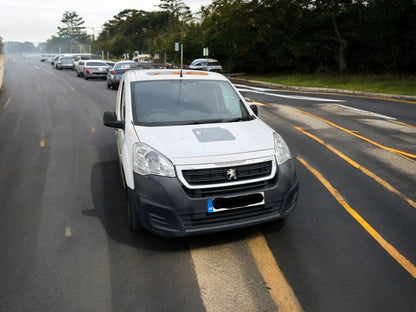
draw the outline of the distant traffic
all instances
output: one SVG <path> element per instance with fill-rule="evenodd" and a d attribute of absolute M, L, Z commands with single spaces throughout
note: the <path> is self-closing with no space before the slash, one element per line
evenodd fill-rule
<path fill-rule="evenodd" d="M 91 78 L 97 78 L 106 79 L 107 87 L 114 90 L 118 88 L 119 83 L 122 76 L 126 71 L 133 69 L 156 69 L 179 68 L 173 64 L 163 63 L 155 63 L 149 58 L 143 58 L 135 57 L 131 60 L 127 59 L 118 61 L 106 60 L 100 55 L 89 53 L 75 53 L 51 54 L 41 54 L 40 59 L 41 62 L 50 63 L 54 68 L 59 70 L 68 69 L 76 72 L 77 77 L 81 77 L 87 80 Z M 222 67 L 217 60 L 208 58 L 196 58 L 187 68 L 207 71 L 222 72 Z"/>

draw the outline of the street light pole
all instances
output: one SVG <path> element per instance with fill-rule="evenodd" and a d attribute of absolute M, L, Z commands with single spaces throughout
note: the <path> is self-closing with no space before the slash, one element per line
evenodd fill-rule
<path fill-rule="evenodd" d="M 91 52 L 92 48 L 92 43 L 95 39 L 95 28 L 93 27 L 86 27 L 84 28 L 92 29 L 93 33 L 92 38 L 92 40 L 90 36 L 90 40 L 89 51 L 90 57 L 91 59 L 92 50 Z"/>

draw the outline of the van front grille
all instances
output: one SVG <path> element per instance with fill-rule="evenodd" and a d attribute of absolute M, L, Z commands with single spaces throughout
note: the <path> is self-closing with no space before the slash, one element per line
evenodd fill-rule
<path fill-rule="evenodd" d="M 271 175 L 272 169 L 272 161 L 268 161 L 266 162 L 246 165 L 204 169 L 186 170 L 182 171 L 183 176 L 189 185 L 197 186 L 198 185 L 205 185 L 225 183 L 231 182 L 251 180 L 266 177 Z"/>

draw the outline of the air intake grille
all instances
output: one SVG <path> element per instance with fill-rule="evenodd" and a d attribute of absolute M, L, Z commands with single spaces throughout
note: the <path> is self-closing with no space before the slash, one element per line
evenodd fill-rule
<path fill-rule="evenodd" d="M 205 169 L 187 170 L 182 171 L 183 176 L 189 185 L 206 185 L 223 183 L 239 181 L 251 180 L 259 178 L 266 177 L 270 175 L 272 171 L 272 162 L 270 161 L 265 162 L 247 165 L 216 168 Z"/>

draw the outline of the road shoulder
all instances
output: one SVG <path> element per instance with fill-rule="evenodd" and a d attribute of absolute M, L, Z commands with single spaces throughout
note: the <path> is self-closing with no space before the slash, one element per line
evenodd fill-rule
<path fill-rule="evenodd" d="M 5 62 L 6 59 L 4 55 L 0 55 L 0 91 L 2 87 L 2 85 L 4 72 Z"/>

